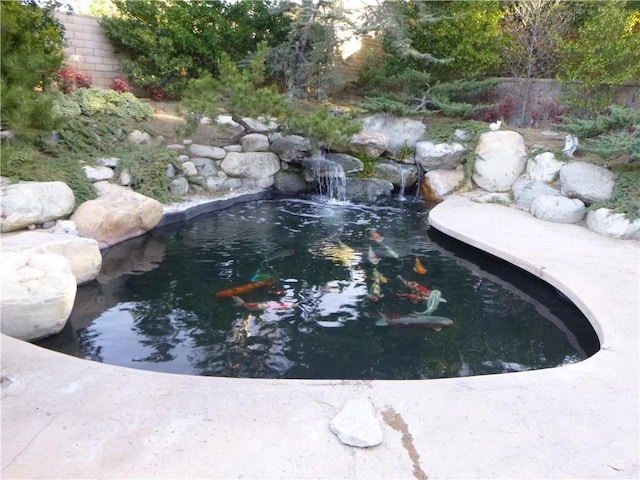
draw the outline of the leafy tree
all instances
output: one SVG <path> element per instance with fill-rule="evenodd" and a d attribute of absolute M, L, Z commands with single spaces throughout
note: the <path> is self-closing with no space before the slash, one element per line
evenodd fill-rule
<path fill-rule="evenodd" d="M 64 29 L 54 15 L 57 4 L 53 2 L 45 2 L 8 0 L 0 2 L 1 32 L 1 64 L 0 68 L 1 88 L 1 120 L 2 124 L 16 130 L 35 128 L 49 129 L 53 124 L 53 118 L 51 114 L 52 101 L 40 92 L 49 88 L 64 61 Z"/>
<path fill-rule="evenodd" d="M 509 32 L 510 40 L 504 47 L 504 59 L 507 70 L 512 76 L 525 79 L 520 105 L 519 125 L 525 124 L 525 117 L 528 107 L 532 79 L 555 75 L 556 69 L 557 52 L 559 38 L 566 35 L 571 26 L 574 10 L 571 2 L 563 2 L 559 0 L 516 0 L 508 2 L 503 23 L 504 28 Z"/>
<path fill-rule="evenodd" d="M 333 74 L 333 68 L 340 58 L 338 33 L 348 27 L 351 23 L 347 16 L 340 0 L 302 0 L 287 13 L 292 20 L 288 35 L 285 41 L 273 49 L 268 61 L 270 73 L 273 77 L 281 80 L 286 90 L 290 95 L 301 98 L 312 96 L 316 98 L 325 98 L 328 90 L 339 81 Z"/>
<path fill-rule="evenodd" d="M 610 0 L 612 1 L 590 3 L 586 18 L 573 34 L 560 41 L 560 52 L 561 62 L 557 78 L 567 87 L 572 87 L 575 92 L 572 102 L 575 106 L 586 108 L 590 112 L 599 112 L 611 102 L 613 93 L 607 86 L 622 84 L 627 81 L 640 81 L 640 9 L 637 2 L 628 2 L 624 0 Z"/>
<path fill-rule="evenodd" d="M 506 41 L 506 36 L 501 27 L 503 11 L 499 0 L 481 0 L 470 2 L 466 0 L 428 2 L 425 6 L 439 21 L 433 24 L 422 25 L 418 23 L 411 24 L 409 30 L 413 45 L 419 50 L 429 50 L 435 57 L 451 59 L 449 63 L 437 62 L 429 65 L 429 71 L 434 81 L 449 81 L 461 79 L 472 79 L 497 74 L 503 63 L 501 53 Z"/>
<path fill-rule="evenodd" d="M 122 62 L 122 69 L 134 83 L 145 89 L 161 91 L 172 97 L 179 96 L 190 78 L 197 77 L 201 71 L 217 74 L 217 66 L 224 52 L 237 62 L 256 50 L 259 43 L 264 40 L 269 44 L 277 44 L 284 38 L 289 20 L 284 16 L 275 14 L 272 1 L 244 0 L 234 3 L 221 1 L 199 0 L 166 0 L 162 2 L 154 0 L 113 0 L 121 16 L 104 18 L 102 24 L 106 33 L 116 45 L 128 54 L 130 59 Z"/>

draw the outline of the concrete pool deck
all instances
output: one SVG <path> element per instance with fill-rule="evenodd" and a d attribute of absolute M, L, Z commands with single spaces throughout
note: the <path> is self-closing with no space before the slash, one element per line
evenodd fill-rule
<path fill-rule="evenodd" d="M 601 351 L 581 362 L 553 369 L 473 377 L 411 381 L 349 381 L 259 380 L 172 375 L 114 367 L 58 354 L 2 335 L 2 478 L 121 478 L 400 479 L 587 478 L 639 478 L 640 340 L 640 242 L 608 239 L 579 226 L 544 222 L 514 208 L 473 202 L 465 197 L 452 197 L 432 210 L 429 221 L 438 230 L 510 262 L 554 285 L 575 303 L 594 326 L 601 343 Z M 328 429 L 331 420 L 349 399 L 368 398 L 377 410 L 384 434 L 383 444 L 365 449 L 346 446 Z"/>

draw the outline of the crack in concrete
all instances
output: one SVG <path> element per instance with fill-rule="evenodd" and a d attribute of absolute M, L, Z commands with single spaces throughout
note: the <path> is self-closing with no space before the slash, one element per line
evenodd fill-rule
<path fill-rule="evenodd" d="M 397 413 L 392 407 L 388 406 L 382 413 L 382 416 L 385 423 L 395 430 L 402 434 L 402 444 L 413 463 L 413 474 L 416 479 L 421 480 L 428 480 L 428 477 L 420 465 L 420 456 L 415 447 L 412 436 L 409 432 L 408 426 L 400 414 Z"/>

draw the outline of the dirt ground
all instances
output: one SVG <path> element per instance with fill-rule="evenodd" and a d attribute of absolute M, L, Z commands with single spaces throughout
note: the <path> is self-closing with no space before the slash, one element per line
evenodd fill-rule
<path fill-rule="evenodd" d="M 157 135 L 163 135 L 166 144 L 183 142 L 177 133 L 177 129 L 183 122 L 183 118 L 178 112 L 178 104 L 174 102 L 156 102 L 148 100 L 147 102 L 153 106 L 155 112 L 152 118 L 146 122 L 146 126 Z M 537 146 L 553 152 L 560 152 L 564 146 L 564 134 L 556 131 L 556 135 L 550 134 L 553 128 L 544 127 L 540 128 L 512 128 L 523 136 L 528 152 L 532 151 Z M 195 132 L 188 137 L 193 143 L 214 145 L 219 147 L 232 143 L 235 137 L 242 132 L 243 129 L 214 124 L 200 124 Z M 578 151 L 575 156 L 576 160 L 598 163 L 603 162 L 600 158 L 594 155 Z"/>

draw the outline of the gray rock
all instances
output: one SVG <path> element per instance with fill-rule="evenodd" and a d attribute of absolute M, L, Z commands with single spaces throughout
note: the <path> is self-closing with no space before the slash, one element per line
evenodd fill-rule
<path fill-rule="evenodd" d="M 311 190 L 312 184 L 308 183 L 304 180 L 299 172 L 287 171 L 282 170 L 274 175 L 274 187 L 279 192 L 286 195 L 294 195 L 307 192 Z"/>
<path fill-rule="evenodd" d="M 333 162 L 341 165 L 346 175 L 347 174 L 355 174 L 364 171 L 364 165 L 362 161 L 357 158 L 347 154 L 337 153 L 330 153 L 325 155 L 325 159 L 328 161 Z"/>
<path fill-rule="evenodd" d="M 276 154 L 283 162 L 299 162 L 303 159 L 311 155 L 312 149 L 311 144 L 309 139 L 296 135 L 283 136 L 276 134 L 271 136 L 271 142 L 270 151 Z"/>
<path fill-rule="evenodd" d="M 269 150 L 269 139 L 266 135 L 258 133 L 252 133 L 242 137 L 241 142 L 241 147 L 244 152 L 265 152 Z"/>
<path fill-rule="evenodd" d="M 202 157 L 209 158 L 215 160 L 220 160 L 225 158 L 227 152 L 223 149 L 218 147 L 205 145 L 195 144 L 191 144 L 189 148 L 190 153 L 192 157 Z"/>
<path fill-rule="evenodd" d="M 466 150 L 464 146 L 458 143 L 443 143 L 437 144 L 427 141 L 419 141 L 415 147 L 415 154 L 414 158 L 416 163 L 420 165 L 426 172 L 438 169 L 454 169 L 462 163 Z"/>
<path fill-rule="evenodd" d="M 494 192 L 475 196 L 471 200 L 478 203 L 492 203 L 508 205 L 512 203 L 512 200 L 510 195 L 506 193 L 498 193 Z"/>
<path fill-rule="evenodd" d="M 0 279 L 2 294 L 0 302 L 1 331 L 5 334 L 22 340 L 33 341 L 59 333 L 66 323 L 73 308 L 77 289 L 76 279 L 66 258 L 60 255 L 42 254 L 28 254 L 17 252 L 3 252 L 0 264 Z"/>
<path fill-rule="evenodd" d="M 358 203 L 381 204 L 388 202 L 390 199 L 394 188 L 392 183 L 385 180 L 373 179 L 364 179 L 347 177 L 346 182 L 346 200 Z"/>
<path fill-rule="evenodd" d="M 120 174 L 118 180 L 119 185 L 123 186 L 127 186 L 131 184 L 132 178 L 131 174 L 129 170 L 130 169 L 123 169 Z"/>
<path fill-rule="evenodd" d="M 109 167 L 110 168 L 115 169 L 117 166 L 120 160 L 120 158 L 116 157 L 105 157 L 101 158 L 97 158 L 94 163 L 99 166 Z"/>
<path fill-rule="evenodd" d="M 528 211 L 529 210 L 534 199 L 541 196 L 560 196 L 560 192 L 544 183 L 539 181 L 527 180 L 526 179 L 517 181 L 513 185 L 513 196 L 517 205 Z"/>
<path fill-rule="evenodd" d="M 548 183 L 555 181 L 557 179 L 560 169 L 567 163 L 557 160 L 552 152 L 544 152 L 527 161 L 526 171 L 532 180 Z"/>
<path fill-rule="evenodd" d="M 265 133 L 270 131 L 274 131 L 278 129 L 278 125 L 276 121 L 272 119 L 268 119 L 260 118 L 256 119 L 245 117 L 241 119 L 240 123 L 245 129 L 249 133 Z"/>
<path fill-rule="evenodd" d="M 277 155 L 271 152 L 247 152 L 243 153 L 229 152 L 220 167 L 228 176 L 246 178 L 260 178 L 269 177 L 280 171 L 280 162 Z"/>
<path fill-rule="evenodd" d="M 389 143 L 387 147 L 387 151 L 394 155 L 398 155 L 403 149 L 408 149 L 413 150 L 417 142 L 422 139 L 426 130 L 426 126 L 422 122 L 408 118 L 398 117 L 392 115 L 380 114 L 368 117 L 363 120 L 363 131 L 368 132 L 375 132 L 383 134 L 389 139 Z"/>
<path fill-rule="evenodd" d="M 410 187 L 416 185 L 418 178 L 418 168 L 414 165 L 405 165 L 389 160 L 381 160 L 374 162 L 374 177 L 391 182 L 396 187 Z"/>
<path fill-rule="evenodd" d="M 143 132 L 139 130 L 133 130 L 127 137 L 126 142 L 131 145 L 142 145 L 147 146 L 152 144 L 152 139 L 150 134 L 146 132 Z"/>
<path fill-rule="evenodd" d="M 223 147 L 226 152 L 242 152 L 243 150 L 241 145 L 233 144 L 235 145 L 228 145 Z"/>
<path fill-rule="evenodd" d="M 170 181 L 169 188 L 171 193 L 176 196 L 182 196 L 186 195 L 189 191 L 189 183 L 185 177 L 175 177 Z"/>
<path fill-rule="evenodd" d="M 23 182 L 15 184 L 3 184 L 0 190 L 0 231 L 5 232 L 19 230 L 35 224 L 41 224 L 47 221 L 60 219 L 69 215 L 73 210 L 75 202 L 73 191 L 63 182 Z"/>
<path fill-rule="evenodd" d="M 587 228 L 601 235 L 613 238 L 624 239 L 640 239 L 640 219 L 630 222 L 626 216 L 620 213 L 613 213 L 610 209 L 600 208 L 600 209 L 589 211 L 586 216 L 586 224 Z"/>
<path fill-rule="evenodd" d="M 530 213 L 536 217 L 542 220 L 559 223 L 565 223 L 574 224 L 579 223 L 583 220 L 586 213 L 586 208 L 583 202 L 577 199 L 570 199 L 566 197 L 555 195 L 549 196 L 540 196 L 536 198 L 531 202 Z"/>
<path fill-rule="evenodd" d="M 499 131 L 486 132 L 481 135 L 475 151 L 476 157 L 474 168 L 473 181 L 481 188 L 490 192 L 504 192 L 510 190 L 514 182 L 523 172 L 526 165 L 526 148 L 523 137 L 519 133 L 512 131 L 503 130 Z"/>
<path fill-rule="evenodd" d="M 330 423 L 330 430 L 337 435 L 341 442 L 347 445 L 364 448 L 375 446 L 383 442 L 383 434 L 375 409 L 369 400 L 364 398 L 350 400 L 346 403 Z"/>
<path fill-rule="evenodd" d="M 609 199 L 612 194 L 615 182 L 615 175 L 610 171 L 604 167 L 599 166 L 584 162 L 573 162 L 567 164 L 560 169 L 559 178 L 559 184 L 563 195 L 572 198 L 578 198 L 588 205 L 592 204 L 599 201 Z"/>
<path fill-rule="evenodd" d="M 205 187 L 208 191 L 215 192 L 226 191 L 226 186 L 225 184 L 227 179 L 222 177 L 216 176 L 206 177 L 206 182 Z"/>
<path fill-rule="evenodd" d="M 192 157 L 190 161 L 193 163 L 197 170 L 198 174 L 205 177 L 211 176 L 217 174 L 218 170 L 216 163 L 213 159 L 202 157 Z"/>

